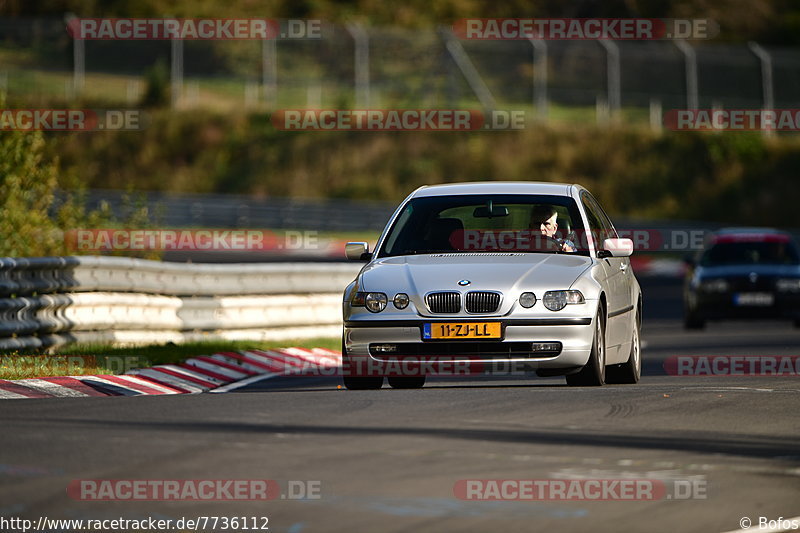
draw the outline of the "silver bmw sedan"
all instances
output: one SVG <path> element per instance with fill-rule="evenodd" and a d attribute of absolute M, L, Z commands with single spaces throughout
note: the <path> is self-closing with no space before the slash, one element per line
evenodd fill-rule
<path fill-rule="evenodd" d="M 641 372 L 640 336 L 642 293 L 629 262 L 634 242 L 619 237 L 611 220 L 590 193 L 580 185 L 526 182 L 475 182 L 421 187 L 408 196 L 395 211 L 372 251 L 364 241 L 346 244 L 347 258 L 367 262 L 344 292 L 342 348 L 345 386 L 349 389 L 378 389 L 386 379 L 395 388 L 422 388 L 427 375 L 461 375 L 512 367 L 546 376 L 565 375 L 568 385 L 583 386 L 638 382 Z"/>

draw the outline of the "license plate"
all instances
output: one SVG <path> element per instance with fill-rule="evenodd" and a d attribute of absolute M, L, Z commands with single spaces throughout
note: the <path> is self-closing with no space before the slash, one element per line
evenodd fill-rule
<path fill-rule="evenodd" d="M 496 322 L 444 323 L 425 323 L 423 326 L 423 339 L 452 339 L 501 338 L 502 334 L 501 322 Z"/>
<path fill-rule="evenodd" d="M 739 306 L 770 306 L 774 304 L 774 295 L 770 293 L 762 293 L 754 292 L 752 293 L 741 293 L 735 294 L 734 299 L 735 304 Z"/>

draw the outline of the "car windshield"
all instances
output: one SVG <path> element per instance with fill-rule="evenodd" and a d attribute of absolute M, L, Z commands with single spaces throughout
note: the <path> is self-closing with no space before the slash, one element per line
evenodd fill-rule
<path fill-rule="evenodd" d="M 574 235 L 584 233 L 578 209 L 574 200 L 568 197 L 547 195 L 454 195 L 414 198 L 405 205 L 389 232 L 380 251 L 379 257 L 405 255 L 439 253 L 523 252 L 588 254 L 586 247 L 579 248 Z"/>
<path fill-rule="evenodd" d="M 797 248 L 788 240 L 769 241 L 718 242 L 703 254 L 700 265 L 705 266 L 714 266 L 743 264 L 747 265 L 758 264 L 800 264 Z"/>

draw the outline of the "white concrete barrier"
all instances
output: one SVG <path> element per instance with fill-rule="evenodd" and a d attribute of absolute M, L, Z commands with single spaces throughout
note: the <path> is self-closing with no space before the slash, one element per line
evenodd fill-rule
<path fill-rule="evenodd" d="M 170 263 L 127 258 L 88 257 L 0 258 L 0 349 L 47 347 L 72 342 L 108 342 L 128 344 L 208 339 L 247 340 L 285 339 L 294 336 L 327 336 L 341 331 L 341 298 L 343 289 L 356 275 L 361 265 L 340 263 L 211 264 Z"/>

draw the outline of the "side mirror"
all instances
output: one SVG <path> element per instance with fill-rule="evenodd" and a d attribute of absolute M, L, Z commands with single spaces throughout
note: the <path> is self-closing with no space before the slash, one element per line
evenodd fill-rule
<path fill-rule="evenodd" d="M 366 242 L 348 242 L 345 246 L 345 255 L 348 260 L 356 260 L 367 261 L 371 259 L 371 253 L 369 253 L 369 244 Z"/>
<path fill-rule="evenodd" d="M 633 251 L 633 241 L 628 238 L 616 238 L 614 239 L 605 239 L 603 242 L 602 248 L 598 253 L 598 257 L 628 257 L 632 255 Z"/>

